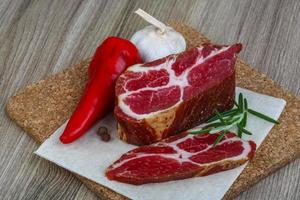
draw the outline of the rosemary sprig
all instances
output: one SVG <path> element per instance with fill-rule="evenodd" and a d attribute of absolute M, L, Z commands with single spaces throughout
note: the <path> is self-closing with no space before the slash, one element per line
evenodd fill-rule
<path fill-rule="evenodd" d="M 196 134 L 211 133 L 209 134 L 220 133 L 214 143 L 214 146 L 218 144 L 222 139 L 226 133 L 231 128 L 235 126 L 237 127 L 237 136 L 241 138 L 243 134 L 252 135 L 250 131 L 246 129 L 247 123 L 248 113 L 249 113 L 259 118 L 272 123 L 279 124 L 278 121 L 266 115 L 252 109 L 248 107 L 248 102 L 246 98 L 244 98 L 241 92 L 238 97 L 238 102 L 234 101 L 236 107 L 230 110 L 224 112 L 220 112 L 217 110 L 215 110 L 215 116 L 212 117 L 207 121 L 205 126 L 200 129 L 192 130 L 188 132 L 191 134 Z"/>

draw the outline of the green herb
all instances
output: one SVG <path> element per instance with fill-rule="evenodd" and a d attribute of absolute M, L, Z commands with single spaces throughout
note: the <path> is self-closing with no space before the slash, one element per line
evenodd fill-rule
<path fill-rule="evenodd" d="M 219 122 L 214 122 L 216 123 L 211 123 L 203 127 L 202 129 L 206 129 L 210 128 L 210 129 L 214 127 L 214 128 L 218 127 L 223 126 L 223 123 Z"/>
<path fill-rule="evenodd" d="M 253 135 L 251 132 L 244 128 L 242 128 L 243 133 L 247 134 L 248 135 Z"/>
<path fill-rule="evenodd" d="M 214 142 L 213 145 L 216 146 L 222 139 L 227 131 L 226 130 L 222 130 L 224 131 L 221 131 L 221 135 L 220 133 L 217 138 Z"/>
<path fill-rule="evenodd" d="M 239 124 L 237 124 L 239 130 L 242 130 L 240 131 L 248 135 L 252 135 L 252 133 L 246 129 L 244 128 Z"/>
<path fill-rule="evenodd" d="M 238 97 L 238 102 L 234 101 L 236 108 L 224 112 L 220 112 L 217 110 L 215 110 L 215 116 L 212 117 L 207 121 L 205 126 L 200 129 L 194 130 L 189 131 L 190 134 L 196 134 L 211 133 L 209 134 L 220 133 L 214 143 L 214 146 L 218 144 L 222 139 L 226 133 L 231 128 L 235 126 L 237 127 L 237 133 L 236 133 L 238 137 L 242 138 L 243 134 L 252 135 L 252 133 L 246 129 L 247 123 L 248 113 L 249 113 L 259 118 L 267 121 L 272 123 L 279 124 L 279 122 L 266 115 L 252 109 L 248 107 L 248 102 L 246 98 L 244 98 L 241 92 Z"/>
<path fill-rule="evenodd" d="M 246 98 L 244 98 L 244 107 L 246 111 L 248 108 L 248 103 Z"/>
<path fill-rule="evenodd" d="M 261 113 L 256 111 L 249 108 L 248 111 L 250 114 L 255 115 L 255 116 L 270 122 L 272 123 L 279 124 L 279 123 L 278 121 L 271 118 Z"/>
<path fill-rule="evenodd" d="M 242 134 L 243 132 L 240 126 L 238 124 L 238 134 L 237 132 L 238 137 L 242 138 Z"/>
<path fill-rule="evenodd" d="M 241 127 L 246 127 L 247 121 L 247 112 L 245 112 L 242 119 L 240 123 Z"/>
<path fill-rule="evenodd" d="M 212 130 L 209 128 L 205 129 L 204 129 L 192 131 L 188 132 L 191 134 L 199 134 L 208 133 Z"/>
<path fill-rule="evenodd" d="M 217 111 L 219 110 L 215 110 L 216 115 L 221 122 L 223 124 L 227 124 L 225 120 L 224 120 L 222 115 Z"/>
<path fill-rule="evenodd" d="M 232 117 L 234 116 L 230 117 L 231 118 L 227 119 L 226 118 L 227 124 L 233 124 L 233 123 L 238 121 L 241 119 L 238 117 Z"/>
<path fill-rule="evenodd" d="M 234 100 L 234 105 L 238 107 L 238 103 Z"/>
<path fill-rule="evenodd" d="M 240 93 L 238 99 L 238 108 L 239 108 L 242 113 L 244 109 L 244 101 L 242 93 Z"/>
<path fill-rule="evenodd" d="M 223 112 L 222 113 L 223 118 L 224 117 L 228 116 L 232 116 L 232 115 L 237 113 L 239 110 L 238 108 L 234 108 L 234 109 Z M 218 118 L 219 117 L 215 116 L 211 118 L 206 122 L 208 123 L 212 122 L 218 119 Z"/>

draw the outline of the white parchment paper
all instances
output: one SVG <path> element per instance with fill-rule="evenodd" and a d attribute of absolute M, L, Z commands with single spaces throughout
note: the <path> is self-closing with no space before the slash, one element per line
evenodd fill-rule
<path fill-rule="evenodd" d="M 58 139 L 64 128 L 65 124 L 55 131 L 53 135 L 43 143 L 35 153 L 40 156 L 62 167 L 107 187 L 132 199 L 139 200 L 184 200 L 208 200 L 206 199 L 214 200 L 221 199 L 229 188 L 245 167 L 244 165 L 234 169 L 204 177 L 198 177 L 177 181 L 172 181 L 163 183 L 147 184 L 139 186 L 130 185 L 108 180 L 104 174 L 105 169 L 116 160 L 124 153 L 134 148 L 135 146 L 127 144 L 118 139 L 116 133 L 116 123 L 112 116 L 108 117 L 96 124 L 88 133 L 78 140 L 68 145 L 62 144 Z M 286 103 L 284 100 L 252 92 L 248 90 L 237 88 L 237 95 L 240 91 L 248 100 L 249 107 L 266 114 L 276 119 L 278 119 Z M 273 126 L 273 124 L 259 119 L 249 114 L 248 123 L 246 128 L 254 134 L 253 136 L 243 136 L 244 139 L 250 139 L 255 141 L 258 147 L 260 145 Z M 96 134 L 97 128 L 103 125 L 107 126 L 112 134 L 112 140 L 107 143 L 103 142 Z"/>

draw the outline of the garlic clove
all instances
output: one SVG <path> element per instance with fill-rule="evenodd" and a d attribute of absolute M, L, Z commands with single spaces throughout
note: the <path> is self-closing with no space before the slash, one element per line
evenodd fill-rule
<path fill-rule="evenodd" d="M 186 43 L 184 38 L 181 34 L 177 32 L 171 27 L 166 25 L 152 16 L 141 9 L 139 9 L 134 12 L 152 25 L 146 27 L 138 31 L 132 36 L 131 41 L 135 44 L 138 49 L 141 56 L 144 62 L 148 62 L 173 54 L 180 53 L 186 49 Z"/>
<path fill-rule="evenodd" d="M 177 32 L 171 27 L 167 26 L 163 33 L 156 27 L 152 25 L 149 25 L 135 33 L 130 40 L 135 44 L 138 49 L 141 56 L 144 62 L 148 62 L 173 54 L 180 53 L 186 49 L 186 43 L 184 38 L 181 34 Z"/>

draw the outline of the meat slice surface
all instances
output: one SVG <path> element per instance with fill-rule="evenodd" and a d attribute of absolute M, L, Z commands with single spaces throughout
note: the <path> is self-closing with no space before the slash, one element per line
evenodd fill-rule
<path fill-rule="evenodd" d="M 180 54 L 173 55 L 148 63 L 135 65 L 128 68 L 118 79 L 116 85 L 116 97 L 117 104 L 115 108 L 115 115 L 118 122 L 118 131 L 120 138 L 131 144 L 141 145 L 150 144 L 193 127 L 206 120 L 212 115 L 215 109 L 222 111 L 228 110 L 233 106 L 233 102 L 235 91 L 235 67 L 236 55 L 242 48 L 241 44 L 236 44 L 229 46 L 222 46 L 210 44 L 205 45 L 194 48 Z"/>
<path fill-rule="evenodd" d="M 222 171 L 231 169 L 243 164 L 252 158 L 256 149 L 256 144 L 252 141 L 245 141 L 238 137 L 232 133 L 227 133 L 221 141 L 215 147 L 213 144 L 219 134 L 212 134 L 192 135 L 185 132 L 154 144 L 146 146 L 142 146 L 132 150 L 122 155 L 120 159 L 107 168 L 106 175 L 110 180 L 115 180 L 121 182 L 137 185 L 148 183 L 152 183 L 169 181 L 194 177 L 199 176 L 204 176 Z"/>

